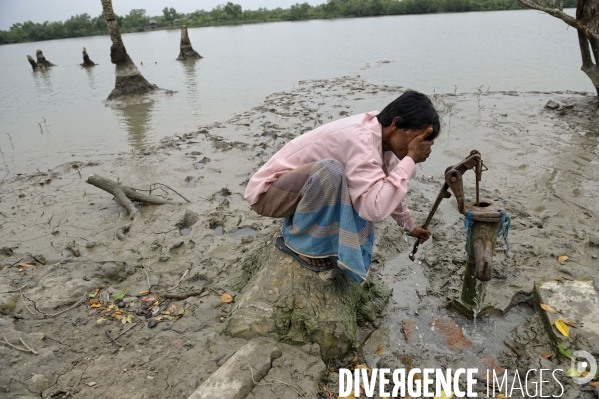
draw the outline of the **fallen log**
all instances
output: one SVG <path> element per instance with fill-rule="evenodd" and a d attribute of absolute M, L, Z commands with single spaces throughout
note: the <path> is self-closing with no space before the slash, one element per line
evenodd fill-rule
<path fill-rule="evenodd" d="M 88 55 L 85 47 L 83 47 L 83 52 L 82 50 L 83 56 L 84 63 L 80 64 L 81 67 L 92 67 L 96 65 L 89 57 Z"/>
<path fill-rule="evenodd" d="M 260 336 L 265 336 L 296 345 L 303 345 L 307 343 L 319 343 L 322 358 L 326 359 L 344 354 L 360 345 L 357 338 L 357 325 L 375 321 L 390 297 L 390 290 L 371 274 L 365 284 L 361 286 L 349 280 L 339 268 L 333 269 L 331 279 L 319 277 L 325 272 L 317 273 L 301 266 L 288 255 L 281 252 L 274 247 L 274 239 L 254 251 L 245 261 L 243 267 L 243 277 L 239 277 L 236 288 L 243 285 L 243 291 L 237 297 L 224 331 L 231 336 L 249 339 Z"/>
<path fill-rule="evenodd" d="M 191 59 L 195 60 L 203 58 L 201 55 L 194 50 L 191 44 L 186 26 L 182 26 L 181 29 L 180 53 L 177 60 L 191 60 Z"/>
<path fill-rule="evenodd" d="M 139 216 L 139 212 L 131 200 L 154 205 L 171 204 L 176 204 L 173 202 L 143 194 L 129 187 L 121 185 L 118 182 L 96 175 L 91 174 L 88 178 L 86 182 L 112 194 L 121 205 L 126 208 L 129 213 L 130 219 L 134 219 Z"/>

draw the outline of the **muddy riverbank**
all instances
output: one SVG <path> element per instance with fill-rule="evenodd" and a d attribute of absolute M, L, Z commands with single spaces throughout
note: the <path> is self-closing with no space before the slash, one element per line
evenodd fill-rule
<path fill-rule="evenodd" d="M 288 140 L 323 123 L 359 112 L 382 108 L 399 94 L 399 88 L 372 85 L 352 76 L 331 80 L 301 82 L 293 92 L 272 94 L 257 108 L 183 135 L 165 138 L 134 153 L 92 162 L 78 157 L 47 172 L 20 175 L 0 182 L 0 329 L 9 342 L 23 349 L 20 338 L 38 354 L 0 345 L 0 396 L 28 398 L 103 397 L 142 398 L 186 397 L 247 341 L 221 335 L 231 304 L 220 300 L 223 292 L 235 297 L 243 259 L 281 226 L 281 221 L 261 217 L 252 212 L 242 196 L 249 176 Z M 599 111 L 592 96 L 581 93 L 492 93 L 434 96 L 442 115 L 443 129 L 429 161 L 418 167 L 418 175 L 411 185 L 410 204 L 415 222 L 423 222 L 437 193 L 445 168 L 464 158 L 473 149 L 479 150 L 489 170 L 484 173 L 481 187 L 485 196 L 502 198 L 511 217 L 510 249 L 499 245 L 492 279 L 487 286 L 487 300 L 498 309 L 505 310 L 518 292 L 531 293 L 534 281 L 598 276 L 599 238 L 599 209 L 595 197 L 599 187 Z M 431 227 L 434 239 L 421 248 L 416 263 L 406 259 L 411 242 L 391 220 L 377 225 L 374 269 L 395 292 L 382 320 L 362 327 L 363 351 L 325 365 L 312 345 L 299 348 L 283 345 L 283 356 L 276 360 L 266 379 L 249 394 L 250 398 L 329 397 L 337 397 L 336 368 L 361 363 L 373 367 L 403 368 L 406 362 L 418 367 L 469 367 L 475 361 L 483 368 L 553 368 L 570 363 L 556 354 L 537 316 L 525 302 L 516 306 L 500 319 L 470 323 L 445 310 L 445 304 L 459 292 L 465 256 L 462 219 L 452 198 L 443 202 Z M 167 188 L 153 191 L 180 204 L 140 207 L 141 216 L 132 222 L 111 195 L 84 182 L 92 173 L 144 190 L 154 183 L 165 183 L 192 201 L 188 203 Z M 161 319 L 153 329 L 136 311 L 142 307 L 143 290 L 186 294 L 204 288 L 201 294 L 163 303 Z M 445 339 L 437 320 L 446 320 L 447 329 L 460 331 L 464 338 L 456 346 Z M 92 305 L 102 296 L 115 306 L 108 312 Z M 583 391 L 569 383 L 573 397 L 593 397 L 592 390 Z M 465 177 L 466 193 L 473 193 L 474 179 L 472 172 Z M 523 352 L 519 358 L 502 343 L 505 339 Z M 559 104 L 555 110 L 545 106 L 549 99 Z M 561 254 L 569 257 L 565 263 L 556 261 Z M 542 353 L 554 353 L 549 359 L 539 357 Z"/>

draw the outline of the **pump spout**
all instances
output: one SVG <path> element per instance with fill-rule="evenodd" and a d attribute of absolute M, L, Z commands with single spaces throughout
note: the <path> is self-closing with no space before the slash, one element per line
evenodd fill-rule
<path fill-rule="evenodd" d="M 487 281 L 491 280 L 493 266 L 493 262 L 492 258 L 493 254 L 493 247 L 492 243 L 488 242 L 487 237 L 482 238 L 474 242 L 474 254 L 476 267 L 475 270 L 475 276 L 477 280 L 483 281 Z"/>

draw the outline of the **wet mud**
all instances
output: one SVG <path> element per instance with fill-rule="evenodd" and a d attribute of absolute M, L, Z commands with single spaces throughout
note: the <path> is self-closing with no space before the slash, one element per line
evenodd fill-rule
<path fill-rule="evenodd" d="M 0 344 L 0 396 L 31 398 L 104 397 L 139 398 L 187 397 L 247 341 L 221 334 L 232 304 L 221 301 L 223 292 L 235 298 L 245 256 L 281 227 L 281 221 L 254 214 L 242 197 L 249 177 L 287 141 L 326 122 L 352 114 L 382 108 L 399 94 L 401 88 L 372 85 L 354 76 L 300 83 L 293 92 L 275 93 L 254 109 L 189 133 L 168 137 L 128 154 L 93 162 L 80 158 L 51 170 L 14 176 L 0 181 L 0 330 L 12 346 Z M 489 170 L 482 174 L 481 196 L 503 199 L 512 223 L 508 247 L 498 241 L 492 277 L 486 287 L 486 302 L 503 315 L 467 322 L 446 307 L 460 293 L 466 257 L 464 223 L 453 198 L 443 201 L 432 223 L 433 240 L 421 246 L 415 263 L 407 259 L 413 243 L 391 219 L 377 225 L 373 269 L 394 292 L 382 319 L 360 327 L 362 350 L 324 365 L 314 347 L 283 347 L 283 356 L 275 361 L 263 385 L 256 385 L 249 398 L 338 397 L 338 368 L 364 364 L 370 367 L 477 367 L 487 369 L 569 368 L 569 360 L 559 356 L 529 303 L 534 281 L 599 276 L 599 208 L 595 198 L 599 188 L 599 113 L 594 97 L 581 93 L 538 93 L 492 92 L 433 96 L 443 118 L 443 132 L 434 145 L 431 159 L 418 167 L 417 177 L 411 184 L 409 203 L 415 222 L 423 223 L 439 189 L 445 169 L 477 148 Z M 140 216 L 133 222 L 111 195 L 86 183 L 88 174 L 98 174 L 137 189 L 148 189 L 152 183 L 164 183 L 191 200 L 190 204 L 164 186 L 151 192 L 177 204 L 138 205 Z M 164 300 L 155 316 L 146 319 L 148 295 L 200 291 L 199 295 Z M 576 386 L 563 377 L 571 397 L 594 397 L 593 390 Z M 474 175 L 470 172 L 464 176 L 466 195 L 474 196 Z M 107 306 L 93 308 L 94 299 L 103 299 Z M 558 105 L 553 110 L 544 106 L 550 99 Z M 487 392 L 482 376 L 477 391 Z M 561 254 L 569 257 L 565 263 L 556 261 Z M 503 341 L 510 343 L 521 355 L 517 355 Z"/>

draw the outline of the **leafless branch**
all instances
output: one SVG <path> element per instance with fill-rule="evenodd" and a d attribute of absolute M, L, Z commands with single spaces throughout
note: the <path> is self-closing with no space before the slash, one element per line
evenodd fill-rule
<path fill-rule="evenodd" d="M 7 338 L 6 337 L 2 331 L 0 329 L 0 332 L 2 335 L 4 339 L 4 343 L 8 346 L 13 348 L 14 349 L 24 352 L 29 352 L 38 355 L 38 352 L 34 350 L 31 346 L 26 344 L 21 338 L 20 341 L 23 345 L 26 348 L 24 349 L 16 346 L 8 342 Z"/>
<path fill-rule="evenodd" d="M 548 7 L 539 1 L 527 0 L 517 0 L 521 3 L 527 7 L 541 11 L 546 13 L 563 21 L 567 24 L 573 27 L 590 35 L 588 28 L 580 21 L 572 17 L 564 12 L 560 2 L 560 9 Z"/>
<path fill-rule="evenodd" d="M 151 193 L 155 186 L 158 185 L 163 186 L 169 189 L 189 203 L 191 203 L 191 201 L 175 190 L 168 186 L 164 184 L 160 183 L 154 183 L 151 185 L 150 192 Z"/>
<path fill-rule="evenodd" d="M 190 269 L 187 269 L 180 279 L 176 285 L 166 290 L 167 292 L 170 291 L 171 291 L 178 287 L 185 276 L 186 276 Z"/>

